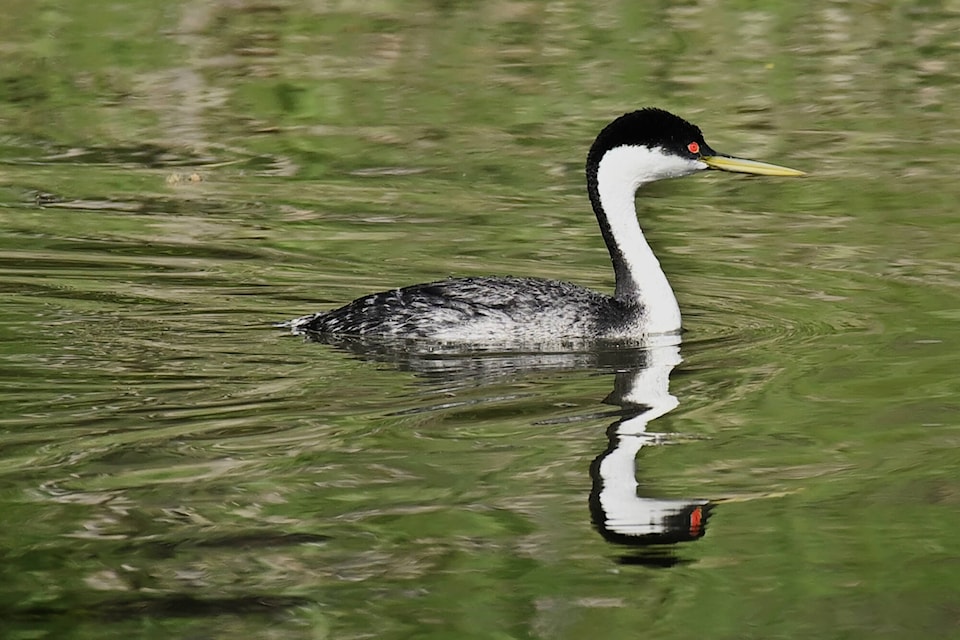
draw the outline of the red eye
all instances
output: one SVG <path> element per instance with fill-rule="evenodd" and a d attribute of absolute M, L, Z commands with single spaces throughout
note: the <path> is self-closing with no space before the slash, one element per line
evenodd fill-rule
<path fill-rule="evenodd" d="M 696 142 L 690 142 L 687 146 L 688 150 L 692 153 L 694 154 L 698 154 L 700 149 L 699 144 Z"/>

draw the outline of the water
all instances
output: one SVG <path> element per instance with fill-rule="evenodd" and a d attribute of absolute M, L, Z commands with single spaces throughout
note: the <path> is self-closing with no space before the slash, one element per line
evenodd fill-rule
<path fill-rule="evenodd" d="M 0 158 L 0 368 L 1 636 L 13 638 L 244 637 L 324 638 L 634 638 L 954 637 L 958 634 L 957 321 L 960 316 L 956 241 L 960 112 L 951 96 L 959 78 L 955 7 L 915 3 L 645 7 L 618 3 L 298 3 L 130 2 L 120 4 L 10 2 L 0 23 Z M 583 156 L 598 127 L 628 108 L 666 107 L 698 123 L 715 149 L 807 170 L 803 181 L 709 174 L 650 186 L 639 201 L 643 222 L 677 291 L 687 328 L 677 364 L 674 348 L 557 354 L 358 353 L 287 336 L 269 323 L 348 301 L 364 293 L 443 276 L 495 273 L 556 277 L 609 291 L 612 276 L 581 184 Z M 603 503 L 630 509 L 668 500 L 685 502 L 672 544 L 644 546 L 605 539 Z M 647 414 L 626 400 L 638 379 L 646 379 Z"/>

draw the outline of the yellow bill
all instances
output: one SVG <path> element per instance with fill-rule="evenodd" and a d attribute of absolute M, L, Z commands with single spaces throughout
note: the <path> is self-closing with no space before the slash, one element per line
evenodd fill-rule
<path fill-rule="evenodd" d="M 717 155 L 713 156 L 702 156 L 698 159 L 711 168 L 731 172 L 735 172 L 759 175 L 776 176 L 804 176 L 805 172 L 773 164 L 728 156 Z"/>

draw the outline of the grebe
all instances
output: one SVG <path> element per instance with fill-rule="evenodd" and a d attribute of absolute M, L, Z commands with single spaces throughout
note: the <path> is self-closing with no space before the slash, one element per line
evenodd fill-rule
<path fill-rule="evenodd" d="M 646 108 L 619 116 L 601 131 L 588 152 L 586 167 L 587 191 L 612 261 L 615 278 L 615 291 L 612 297 L 566 282 L 524 277 L 477 277 L 453 278 L 366 295 L 340 308 L 299 318 L 281 324 L 296 335 L 413 338 L 470 343 L 546 343 L 569 339 L 636 339 L 652 334 L 674 333 L 681 329 L 681 316 L 674 293 L 636 218 L 635 193 L 640 186 L 658 180 L 683 176 L 709 169 L 773 176 L 801 176 L 803 171 L 719 154 L 706 143 L 698 127 L 673 114 L 657 108 Z"/>

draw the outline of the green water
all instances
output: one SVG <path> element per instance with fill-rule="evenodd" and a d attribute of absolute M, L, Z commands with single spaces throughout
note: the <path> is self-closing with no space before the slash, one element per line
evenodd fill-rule
<path fill-rule="evenodd" d="M 960 340 L 959 181 L 959 16 L 956 3 L 691 3 L 170 1 L 94 3 L 11 0 L 0 17 L 0 488 L 0 636 L 7 638 L 952 638 L 960 634 L 960 504 L 957 357 Z M 286 335 L 270 323 L 346 302 L 364 293 L 445 276 L 496 273 L 554 277 L 609 291 L 613 275 L 583 192 L 582 159 L 598 128 L 623 111 L 646 105 L 666 107 L 698 123 L 716 149 L 807 170 L 802 181 L 707 174 L 651 186 L 640 195 L 641 219 L 677 291 L 687 332 L 669 386 L 680 405 L 649 424 L 649 431 L 673 435 L 636 455 L 637 496 L 711 501 L 706 533 L 697 541 L 650 547 L 607 542 L 591 517 L 592 463 L 612 445 L 621 409 L 603 402 L 629 367 L 612 355 L 569 362 L 487 356 L 417 360 L 359 355 Z"/>

